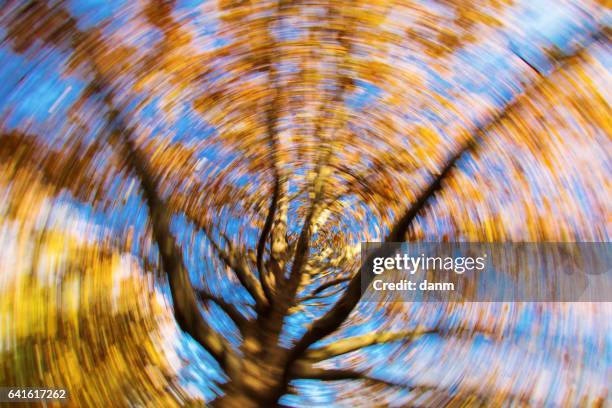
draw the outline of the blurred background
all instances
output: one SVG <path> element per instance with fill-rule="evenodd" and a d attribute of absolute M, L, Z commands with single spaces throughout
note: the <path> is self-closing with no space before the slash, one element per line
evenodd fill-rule
<path fill-rule="evenodd" d="M 555 242 L 609 242 L 611 221 L 610 2 L 603 0 L 347 0 L 311 1 L 7 0 L 0 7 L 0 386 L 66 388 L 69 406 L 408 406 L 612 406 L 612 305 L 608 303 L 453 303 L 359 302 L 359 243 L 368 241 Z"/>

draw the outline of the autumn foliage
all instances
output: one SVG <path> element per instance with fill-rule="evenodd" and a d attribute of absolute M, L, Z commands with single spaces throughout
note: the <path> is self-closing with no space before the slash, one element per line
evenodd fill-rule
<path fill-rule="evenodd" d="M 106 16 L 62 1 L 7 1 L 0 14 L 3 52 L 30 69 L 6 75 L 12 97 L 3 100 L 0 121 L 0 293 L 0 385 L 67 387 L 73 406 L 181 405 L 206 403 L 230 407 L 331 404 L 419 406 L 523 404 L 606 404 L 607 385 L 575 386 L 586 366 L 565 367 L 568 379 L 543 395 L 530 380 L 513 387 L 516 372 L 503 373 L 503 354 L 531 348 L 538 337 L 547 348 L 554 334 L 544 321 L 566 322 L 577 314 L 610 317 L 609 305 L 495 304 L 378 304 L 361 302 L 359 244 L 365 241 L 609 241 L 610 178 L 609 33 L 606 2 L 567 2 L 573 42 L 562 47 L 527 29 L 525 3 L 501 0 L 458 1 L 216 1 L 186 5 L 182 2 L 147 0 L 110 6 Z M 489 370 L 469 378 L 454 357 L 484 338 L 490 343 Z M 19 108 L 51 72 L 57 79 L 48 87 L 61 90 L 48 106 L 41 99 Z M 419 377 L 429 349 L 441 368 L 459 377 L 451 381 L 438 371 Z M 517 334 L 525 315 L 533 332 L 524 338 Z M 536 378 L 545 366 L 537 366 L 528 373 Z"/>

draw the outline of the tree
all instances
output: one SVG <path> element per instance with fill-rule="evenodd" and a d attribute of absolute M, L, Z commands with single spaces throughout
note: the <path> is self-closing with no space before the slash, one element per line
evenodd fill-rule
<path fill-rule="evenodd" d="M 3 226 L 19 223 L 20 231 L 2 236 L 1 267 L 12 272 L 4 276 L 0 312 L 7 323 L 3 327 L 2 344 L 18 344 L 16 353 L 4 346 L 0 352 L 0 383 L 9 386 L 67 388 L 70 402 L 95 405 L 100 401 L 113 401 L 113 396 L 123 395 L 134 403 L 177 406 L 189 401 L 179 384 L 170 359 L 163 347 L 162 332 L 173 325 L 173 317 L 151 293 L 146 280 L 142 278 L 139 262 L 117 249 L 110 241 L 93 243 L 61 223 L 62 206 L 52 209 L 44 205 L 54 196 L 53 187 L 38 179 L 24 168 L 8 176 L 17 187 L 12 196 L 21 196 L 10 204 L 8 216 L 1 219 Z M 2 188 L 8 184 L 4 178 L 11 170 L 2 165 Z M 38 230 L 37 225 L 46 215 L 45 228 Z M 27 256 L 33 242 L 37 246 L 32 256 Z M 87 317 L 91 314 L 97 315 L 95 321 Z M 48 285 L 49 280 L 58 285 Z"/>
<path fill-rule="evenodd" d="M 556 175 L 555 187 L 563 186 L 566 171 L 557 168 L 568 138 L 560 134 L 578 127 L 585 141 L 610 135 L 609 108 L 591 78 L 602 70 L 590 50 L 608 39 L 606 27 L 587 34 L 583 45 L 547 59 L 554 68 L 544 73 L 520 55 L 514 55 L 524 84 L 513 97 L 495 105 L 467 91 L 464 95 L 429 94 L 431 69 L 445 71 L 442 62 L 505 25 L 498 17 L 509 5 L 504 2 L 441 2 L 453 19 L 414 2 L 377 2 L 333 1 L 314 4 L 282 1 L 261 3 L 220 1 L 215 15 L 217 44 L 199 36 L 173 2 L 149 1 L 140 9 L 120 9 L 132 18 L 113 38 L 112 19 L 86 29 L 61 0 L 54 6 L 36 1 L 8 5 L 2 21 L 15 52 L 32 55 L 49 49 L 66 56 L 66 74 L 79 77 L 86 85 L 63 119 L 55 146 L 40 141 L 41 137 L 14 130 L 3 132 L 0 151 L 20 169 L 32 173 L 56 195 L 67 190 L 73 198 L 108 213 L 129 210 L 116 198 L 123 195 L 146 206 L 147 226 L 118 232 L 114 246 L 139 255 L 144 269 L 156 272 L 162 285 L 167 284 L 177 325 L 212 357 L 226 377 L 216 406 L 272 406 L 292 390 L 295 379 L 362 381 L 376 391 L 381 387 L 474 402 L 521 399 L 509 393 L 471 389 L 454 390 L 379 377 L 349 360 L 355 353 L 381 344 L 397 343 L 407 346 L 422 336 L 463 337 L 479 332 L 500 337 L 486 318 L 466 328 L 443 320 L 425 327 L 400 318 L 402 305 L 376 305 L 388 323 L 376 331 L 353 335 L 346 329 L 368 323 L 368 310 L 360 310 L 361 280 L 356 244 L 374 238 L 389 242 L 422 239 L 472 240 L 606 238 L 605 228 L 593 223 L 580 229 L 569 221 L 590 212 L 590 221 L 603 219 L 604 207 L 577 208 L 571 194 L 547 201 L 548 211 L 567 211 L 557 227 L 549 227 L 546 213 L 528 207 L 538 194 L 517 197 L 512 190 L 496 192 L 513 212 L 528 218 L 518 231 L 502 220 L 504 211 L 473 212 L 457 203 L 491 204 L 460 164 L 490 154 L 504 163 L 522 189 L 532 184 L 522 164 L 502 154 L 509 146 Z M 166 117 L 153 127 L 140 124 L 144 109 L 151 104 L 160 104 Z M 118 35 L 135 36 L 159 34 L 155 47 L 143 48 L 118 40 Z M 446 215 L 444 232 L 431 227 L 431 218 L 441 211 Z M 411 119 L 419 112 L 436 109 L 443 112 L 434 120 Z M 378 96 L 363 110 L 356 97 L 365 91 Z M 196 115 L 205 125 L 198 127 L 178 123 L 185 115 Z M 465 106 L 481 106 L 474 115 L 460 112 Z M 594 191 L 603 174 L 584 184 Z M 392 18 L 397 13 L 414 17 L 410 21 Z M 415 52 L 424 59 L 406 62 Z"/>

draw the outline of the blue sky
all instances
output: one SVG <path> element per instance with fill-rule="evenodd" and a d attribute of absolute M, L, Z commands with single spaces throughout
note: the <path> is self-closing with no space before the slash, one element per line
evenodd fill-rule
<path fill-rule="evenodd" d="M 507 31 L 505 48 L 485 49 L 480 45 L 468 46 L 456 52 L 452 79 L 440 77 L 434 70 L 424 67 L 429 73 L 428 83 L 434 91 L 447 94 L 450 89 L 481 93 L 496 106 L 503 106 L 521 89 L 517 78 L 524 74 L 508 57 L 515 52 L 543 72 L 548 72 L 551 66 L 542 53 L 542 46 L 556 46 L 565 52 L 570 52 L 572 42 L 584 37 L 596 26 L 592 17 L 585 14 L 577 18 L 575 8 L 555 0 L 523 0 L 511 9 L 515 19 L 520 22 L 521 32 L 514 31 L 515 27 Z M 42 135 L 49 124 L 62 118 L 84 88 L 85 83 L 79 77 L 64 75 L 66 56 L 58 53 L 42 53 L 32 56 L 17 55 L 4 40 L 0 46 L 0 79 L 0 117 L 8 117 L 7 125 L 12 128 L 35 130 Z M 69 2 L 70 12 L 78 18 L 80 29 L 91 28 L 108 19 L 113 22 L 104 30 L 108 32 L 119 29 L 133 14 L 135 7 L 128 7 L 132 12 L 125 13 L 124 0 L 73 0 Z M 185 102 L 181 108 L 182 113 L 176 122 L 169 124 L 158 120 L 165 114 L 158 99 L 154 98 L 142 111 L 142 115 L 132 120 L 155 123 L 154 131 L 163 132 L 165 128 L 171 128 L 177 140 L 187 141 L 206 136 L 216 131 L 206 123 L 196 120 L 189 103 Z M 139 197 L 133 196 L 111 214 L 95 211 L 65 195 L 61 200 L 69 203 L 75 212 L 97 224 L 119 229 L 130 224 L 142 230 L 146 221 L 144 213 L 138 210 Z M 207 397 L 212 397 L 209 379 L 218 376 L 209 357 L 188 359 L 197 362 L 184 372 L 185 382 L 193 385 Z M 378 99 L 382 90 L 364 81 L 357 81 L 357 90 L 348 101 L 352 108 L 365 110 Z M 292 317 L 284 340 L 288 341 L 299 335 L 310 318 L 302 314 Z M 176 218 L 174 227 L 179 238 L 187 240 L 194 231 L 182 218 Z M 179 347 L 184 355 L 201 357 L 204 353 L 188 338 L 184 336 L 184 343 Z M 188 11 L 203 2 L 182 0 L 178 2 L 176 12 L 182 16 L 193 16 Z M 595 360 L 586 353 L 585 357 L 594 370 L 606 370 L 600 365 L 612 362 L 610 353 Z M 375 315 L 366 325 L 349 330 L 351 334 L 376 328 L 381 320 Z M 193 19 L 209 35 L 215 35 L 216 24 L 206 25 L 211 19 Z M 532 310 L 526 308 L 521 320 L 526 328 L 530 327 L 534 318 Z M 498 73 L 482 81 L 474 80 L 473 72 Z M 388 351 L 384 346 L 372 351 L 373 358 L 387 355 Z M 435 350 L 435 342 L 445 342 L 436 338 L 424 340 L 428 350 Z M 189 257 L 195 278 L 203 266 Z M 228 319 L 220 318 L 214 323 L 223 330 L 228 327 Z M 601 60 L 608 64 L 612 61 L 612 54 L 608 51 L 602 52 Z M 567 339 L 568 333 L 560 333 L 556 338 L 565 346 L 571 339 Z M 208 151 L 202 156 L 208 160 L 214 160 L 219 157 L 214 151 Z M 202 249 L 205 239 L 200 232 L 196 238 L 196 247 Z M 432 116 L 431 120 L 435 122 L 435 113 L 431 111 L 420 112 L 422 117 Z M 245 290 L 237 290 L 236 298 L 247 298 Z M 61 136 L 52 133 L 47 136 L 50 142 Z M 330 395 L 321 395 L 315 398 L 323 403 Z M 472 353 L 478 354 L 481 350 L 476 342 Z M 225 160 L 237 160 L 238 156 L 226 155 Z M 150 46 L 154 47 L 155 37 L 152 33 Z M 550 339 L 542 340 L 548 343 L 539 346 L 551 346 Z M 587 340 L 584 347 L 595 349 Z M 609 12 L 603 19 L 610 22 Z M 287 402 L 296 401 L 291 397 L 287 397 Z M 237 220 L 232 226 L 240 227 Z M 554 367 L 556 362 L 547 363 Z M 0 31 L 3 38 L 6 32 Z"/>

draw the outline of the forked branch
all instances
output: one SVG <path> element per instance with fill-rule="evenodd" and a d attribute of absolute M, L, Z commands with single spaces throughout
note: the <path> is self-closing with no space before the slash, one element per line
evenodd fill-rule
<path fill-rule="evenodd" d="M 463 145 L 446 160 L 440 172 L 434 176 L 431 182 L 418 196 L 415 202 L 410 206 L 406 210 L 391 228 L 384 242 L 394 242 L 403 241 L 408 228 L 412 225 L 417 216 L 423 212 L 431 203 L 435 195 L 441 188 L 459 161 L 465 157 L 481 144 L 484 135 L 500 123 L 515 109 L 520 105 L 521 99 L 518 95 L 498 112 L 489 117 L 487 121 L 475 127 L 464 140 Z M 335 304 L 322 317 L 315 321 L 302 337 L 295 343 L 288 360 L 289 365 L 302 356 L 311 345 L 337 330 L 348 317 L 361 298 L 361 270 L 359 269 L 352 278 L 345 292 Z M 572 60 L 580 57 L 586 48 L 581 48 L 572 54 L 560 59 L 554 72 L 560 72 Z M 536 90 L 549 79 L 545 78 L 540 78 L 524 90 L 521 95 L 526 95 Z M 589 40 L 596 41 L 605 35 L 603 29 L 595 32 Z"/>
<path fill-rule="evenodd" d="M 208 240 L 223 263 L 235 273 L 240 283 L 249 293 L 255 301 L 256 310 L 262 311 L 268 304 L 267 298 L 260 283 L 249 267 L 241 253 L 237 254 L 235 248 L 231 246 L 229 239 L 226 239 L 227 249 L 223 248 L 214 237 L 212 231 L 206 226 L 201 226 Z"/>

